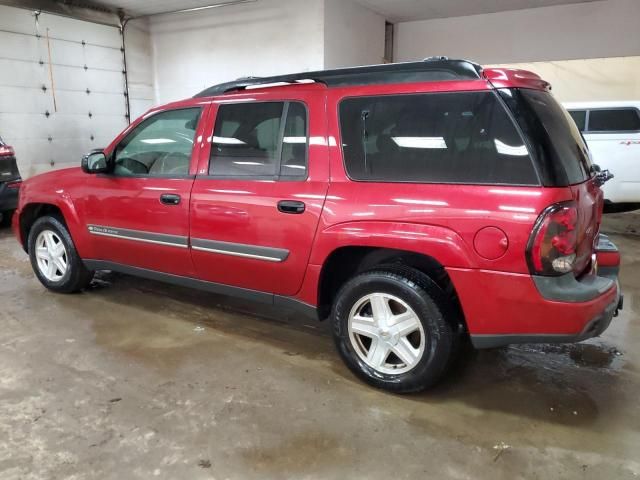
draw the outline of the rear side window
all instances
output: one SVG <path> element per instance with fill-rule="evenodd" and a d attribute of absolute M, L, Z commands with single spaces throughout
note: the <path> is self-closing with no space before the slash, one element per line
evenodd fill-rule
<path fill-rule="evenodd" d="M 568 112 L 572 118 L 576 124 L 576 125 L 581 132 L 584 132 L 586 128 L 586 117 L 587 113 L 586 110 L 572 110 Z"/>
<path fill-rule="evenodd" d="M 640 115 L 637 109 L 633 108 L 620 108 L 616 109 L 604 109 L 590 110 L 589 115 L 589 132 L 606 132 L 617 133 L 636 132 L 640 131 Z"/>
<path fill-rule="evenodd" d="M 350 178 L 363 181 L 430 183 L 508 184 L 531 185 L 539 183 L 525 143 L 502 104 L 493 92 L 455 92 L 347 98 L 340 103 L 340 119 L 345 167 Z"/>
<path fill-rule="evenodd" d="M 224 104 L 219 106 L 212 142 L 209 174 L 213 176 L 245 178 L 249 177 L 260 178 L 278 178 L 289 179 L 306 178 L 308 140 L 306 107 L 300 102 L 260 102 L 254 103 Z"/>
<path fill-rule="evenodd" d="M 514 115 L 524 133 L 532 152 L 545 186 L 564 186 L 580 183 L 589 178 L 590 164 L 588 149 L 576 124 L 569 114 L 555 99 L 550 93 L 544 91 L 529 89 L 500 89 L 499 93 Z"/>

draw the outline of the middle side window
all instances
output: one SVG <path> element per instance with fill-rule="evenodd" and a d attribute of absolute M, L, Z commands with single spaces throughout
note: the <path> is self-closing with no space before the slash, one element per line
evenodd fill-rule
<path fill-rule="evenodd" d="M 305 106 L 299 102 L 257 102 L 251 103 L 223 104 L 219 106 L 213 135 L 209 169 L 209 175 L 218 177 L 297 178 L 306 178 L 308 142 L 307 115 Z"/>

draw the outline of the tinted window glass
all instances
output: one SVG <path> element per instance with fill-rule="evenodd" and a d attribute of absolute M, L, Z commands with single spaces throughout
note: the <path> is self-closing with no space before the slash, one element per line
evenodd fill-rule
<path fill-rule="evenodd" d="M 268 103 L 229 104 L 220 105 L 217 116 L 211 148 L 210 174 L 220 176 L 275 176 L 278 164 L 277 160 L 280 129 L 284 103 L 280 102 Z"/>
<path fill-rule="evenodd" d="M 500 92 L 520 123 L 536 153 L 540 168 L 546 177 L 546 185 L 557 186 L 580 183 L 589 177 L 590 164 L 587 147 L 580 132 L 571 117 L 549 92 L 529 89 L 505 89 Z"/>
<path fill-rule="evenodd" d="M 586 111 L 584 110 L 573 110 L 569 111 L 569 113 L 572 118 L 576 124 L 576 125 L 580 131 L 584 132 L 584 131 L 586 127 Z"/>
<path fill-rule="evenodd" d="M 20 177 L 15 157 L 11 156 L 12 157 L 0 157 L 0 182 L 12 180 Z"/>
<path fill-rule="evenodd" d="M 537 178 L 525 144 L 503 106 L 492 92 L 451 93 L 366 97 L 346 99 L 340 104 L 340 116 L 345 164 L 349 176 L 356 180 L 373 180 L 393 182 L 436 182 L 495 184 L 538 184 Z"/>
<path fill-rule="evenodd" d="M 266 102 L 260 103 L 224 104 L 219 107 L 213 136 L 209 174 L 217 176 L 246 177 L 295 177 L 306 176 L 306 160 L 308 139 L 306 110 L 303 104 L 296 102 Z M 283 115 L 287 115 L 283 126 Z"/>
<path fill-rule="evenodd" d="M 118 146 L 115 151 L 115 175 L 157 175 L 168 176 L 188 174 L 195 133 L 201 111 L 199 107 L 162 112 L 150 117 L 137 126 Z"/>
<path fill-rule="evenodd" d="M 604 132 L 631 132 L 640 131 L 640 116 L 638 110 L 631 108 L 627 109 L 612 109 L 608 110 L 600 109 L 590 111 L 589 120 L 589 131 Z"/>
<path fill-rule="evenodd" d="M 280 171 L 281 177 L 295 177 L 306 176 L 306 169 L 307 141 L 308 137 L 307 132 L 307 117 L 306 110 L 303 104 L 294 102 L 289 104 L 283 137 L 282 154 L 282 159 Z"/>

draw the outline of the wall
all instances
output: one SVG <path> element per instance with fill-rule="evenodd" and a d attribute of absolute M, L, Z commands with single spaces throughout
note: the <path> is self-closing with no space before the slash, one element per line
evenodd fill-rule
<path fill-rule="evenodd" d="M 149 23 L 148 19 L 144 18 L 127 22 L 125 29 L 125 39 L 126 57 L 131 118 L 133 120 L 140 116 L 155 104 L 153 54 Z"/>
<path fill-rule="evenodd" d="M 483 64 L 527 62 L 630 56 L 640 55 L 640 36 L 637 32 L 640 15 L 640 0 L 606 0 L 596 2 L 539 8 L 463 17 L 401 23 L 397 25 L 395 51 L 397 61 L 421 59 L 433 55 L 443 55 L 455 58 L 468 58 Z"/>
<path fill-rule="evenodd" d="M 324 16 L 324 68 L 332 68 L 383 63 L 385 39 L 385 18 L 372 11 L 349 0 L 326 0 Z"/>
<path fill-rule="evenodd" d="M 497 64 L 532 70 L 539 74 L 553 85 L 555 95 L 562 101 L 605 100 L 625 100 L 640 98 L 640 36 L 637 32 L 640 15 L 640 0 L 605 0 L 590 3 L 574 4 L 454 18 L 399 23 L 396 27 L 394 51 L 396 61 L 416 60 L 433 55 L 444 55 L 453 58 L 466 58 L 485 65 Z"/>
<path fill-rule="evenodd" d="M 624 57 L 529 63 L 501 65 L 516 68 L 521 68 L 535 72 L 552 84 L 554 95 L 562 102 L 579 101 L 601 101 L 634 100 L 640 99 L 640 56 Z"/>
<path fill-rule="evenodd" d="M 324 65 L 324 27 L 323 22 L 324 0 L 261 0 L 257 2 L 190 13 L 152 17 L 150 27 L 154 63 L 155 103 L 162 103 L 191 96 L 211 85 L 245 76 L 263 76 L 319 69 Z"/>

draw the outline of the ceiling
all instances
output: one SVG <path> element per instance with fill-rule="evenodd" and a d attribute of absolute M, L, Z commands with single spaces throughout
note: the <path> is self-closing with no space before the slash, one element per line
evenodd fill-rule
<path fill-rule="evenodd" d="M 390 21 L 402 21 L 421 20 L 463 16 L 512 10 L 576 3 L 583 3 L 597 0 L 355 0 L 360 4 L 364 5 L 384 16 Z"/>
<path fill-rule="evenodd" d="M 355 0 L 359 3 L 377 12 L 393 22 L 462 16 L 556 5 L 587 2 L 597 0 Z M 91 2 L 113 8 L 123 8 L 127 14 L 134 16 L 155 14 L 165 12 L 210 5 L 217 3 L 231 3 L 235 0 L 157 0 L 153 1 L 143 0 L 95 0 Z"/>

